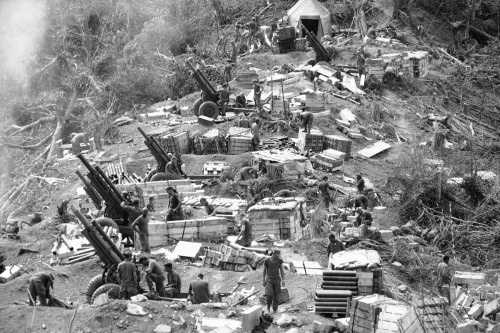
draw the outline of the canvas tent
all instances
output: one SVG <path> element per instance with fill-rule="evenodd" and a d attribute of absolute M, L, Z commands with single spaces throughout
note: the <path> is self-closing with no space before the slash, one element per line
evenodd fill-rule
<path fill-rule="evenodd" d="M 299 28 L 300 32 L 302 27 L 304 27 L 315 34 L 319 38 L 326 34 L 329 34 L 331 27 L 330 14 L 329 10 L 316 0 L 299 0 L 288 12 L 288 25 Z"/>

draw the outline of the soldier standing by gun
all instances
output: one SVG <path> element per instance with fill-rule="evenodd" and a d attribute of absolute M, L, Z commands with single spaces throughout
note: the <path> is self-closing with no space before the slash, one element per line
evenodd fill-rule
<path fill-rule="evenodd" d="M 136 199 L 132 202 L 133 206 L 128 206 L 125 202 L 121 202 L 120 206 L 121 206 L 124 211 L 128 213 L 128 223 L 127 228 L 128 226 L 130 230 L 130 234 L 127 234 L 123 235 L 126 239 L 127 237 L 127 242 L 130 243 L 130 238 L 134 237 L 133 236 L 133 228 L 132 230 L 131 225 L 138 217 L 142 216 L 143 210 L 139 205 L 140 201 Z"/>
<path fill-rule="evenodd" d="M 125 251 L 124 254 L 125 259 L 117 266 L 117 275 L 120 286 L 120 299 L 129 299 L 133 296 L 137 295 L 137 284 L 136 286 L 137 278 L 137 269 L 135 264 L 131 262 L 132 254 L 130 251 Z"/>
<path fill-rule="evenodd" d="M 144 207 L 142 215 L 137 218 L 131 225 L 132 230 L 136 231 L 139 235 L 139 241 L 141 246 L 141 250 L 145 252 L 146 253 L 150 253 L 149 238 L 149 233 L 148 226 L 149 220 L 147 217 L 148 213 L 148 209 Z M 134 227 L 138 227 L 137 229 Z"/>

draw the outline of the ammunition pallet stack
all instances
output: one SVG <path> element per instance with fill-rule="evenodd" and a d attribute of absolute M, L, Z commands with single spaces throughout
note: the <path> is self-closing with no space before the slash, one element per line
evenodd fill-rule
<path fill-rule="evenodd" d="M 204 164 L 204 175 L 221 175 L 224 170 L 225 167 L 229 167 L 228 166 L 225 162 L 208 162 Z"/>
<path fill-rule="evenodd" d="M 322 314 L 330 314 L 335 317 L 344 317 L 348 316 L 350 309 L 350 302 L 352 297 L 352 293 L 347 290 L 317 290 L 314 298 L 315 304 L 315 313 Z"/>
<path fill-rule="evenodd" d="M 323 271 L 323 282 L 321 286 L 323 290 L 339 290 L 350 291 L 354 297 L 358 295 L 358 279 L 355 271 L 331 270 L 333 271 Z"/>

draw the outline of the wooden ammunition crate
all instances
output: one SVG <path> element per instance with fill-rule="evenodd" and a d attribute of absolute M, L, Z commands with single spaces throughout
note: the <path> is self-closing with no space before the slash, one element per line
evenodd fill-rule
<path fill-rule="evenodd" d="M 352 140 L 349 139 L 341 136 L 335 135 L 325 135 L 324 138 L 324 149 L 334 149 L 345 153 L 346 154 L 345 159 L 346 161 L 350 159 L 351 158 Z"/>
<path fill-rule="evenodd" d="M 252 139 L 251 137 L 231 136 L 229 139 L 228 149 L 228 153 L 232 155 L 236 155 L 251 151 L 252 149 Z"/>
<path fill-rule="evenodd" d="M 307 151 L 305 150 L 311 150 L 315 152 L 319 152 L 323 151 L 323 144 L 324 136 L 321 132 L 312 130 L 310 134 L 308 134 L 301 130 L 298 136 L 298 146 L 299 150 Z"/>
<path fill-rule="evenodd" d="M 171 153 L 178 153 L 183 154 L 189 152 L 189 132 L 185 131 L 180 133 L 170 134 L 163 135 L 159 137 L 159 142 L 165 151 Z"/>

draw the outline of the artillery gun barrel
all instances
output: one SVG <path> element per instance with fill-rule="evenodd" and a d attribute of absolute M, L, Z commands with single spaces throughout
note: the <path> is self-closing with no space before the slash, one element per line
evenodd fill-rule
<path fill-rule="evenodd" d="M 73 213 L 79 220 L 83 225 L 86 229 L 81 233 L 87 238 L 94 248 L 96 252 L 101 259 L 107 266 L 116 265 L 123 260 L 123 256 L 113 243 L 113 246 L 107 241 L 105 237 L 102 237 L 103 230 L 94 220 L 91 224 L 79 210 L 73 206 L 70 207 Z M 112 243 L 111 239 L 108 237 L 106 238 Z M 98 228 L 94 226 L 97 224 Z"/>

